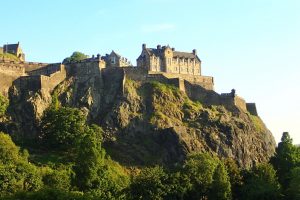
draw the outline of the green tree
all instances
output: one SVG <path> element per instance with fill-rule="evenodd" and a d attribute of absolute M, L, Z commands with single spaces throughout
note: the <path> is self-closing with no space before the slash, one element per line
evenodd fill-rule
<path fill-rule="evenodd" d="M 214 173 L 213 178 L 212 184 L 210 189 L 209 198 L 211 200 L 230 200 L 231 198 L 231 190 L 230 179 L 228 175 L 225 167 L 223 163 L 221 161 L 220 163 L 217 167 Z"/>
<path fill-rule="evenodd" d="M 294 167 L 300 166 L 300 152 L 298 148 L 292 143 L 292 139 L 289 134 L 288 132 L 284 132 L 282 136 L 281 141 L 276 149 L 276 151 L 275 156 L 271 158 L 271 162 L 277 172 L 279 180 L 284 189 L 289 185 L 289 181 L 290 177 L 289 175 L 291 171 Z"/>
<path fill-rule="evenodd" d="M 34 191 L 40 189 L 43 185 L 40 174 L 37 167 L 28 162 L 27 158 L 29 157 L 27 151 L 21 152 L 19 148 L 14 144 L 9 135 L 0 132 L 0 192 L 1 190 L 0 196 L 14 193 L 18 191 Z"/>
<path fill-rule="evenodd" d="M 218 159 L 208 154 L 204 153 L 205 154 L 196 154 L 189 156 L 183 166 L 182 173 L 186 175 L 188 177 L 189 181 L 188 185 L 184 187 L 188 188 L 187 192 L 185 196 L 186 199 L 202 199 L 207 198 L 208 194 L 209 194 L 209 190 L 213 181 L 213 176 L 215 172 L 215 170 L 219 163 Z"/>
<path fill-rule="evenodd" d="M 279 199 L 280 195 L 280 186 L 276 176 L 276 172 L 272 166 L 271 164 L 260 164 L 244 174 L 244 184 L 242 188 L 242 199 L 248 200 L 274 200 Z"/>
<path fill-rule="evenodd" d="M 80 192 L 76 192 L 61 190 L 53 188 L 44 188 L 40 190 L 33 192 L 20 192 L 16 193 L 13 195 L 6 196 L 2 198 L 0 198 L 0 200 L 17 200 L 15 199 L 22 200 L 92 200 L 94 199 Z"/>
<path fill-rule="evenodd" d="M 7 108 L 9 104 L 9 100 L 7 98 L 0 94 L 0 118 L 4 116 L 6 113 Z"/>
<path fill-rule="evenodd" d="M 113 178 L 110 170 L 110 166 L 105 163 L 105 151 L 101 148 L 102 140 L 102 129 L 95 125 L 94 125 L 86 129 L 86 133 L 84 137 L 81 141 L 78 150 L 77 157 L 75 162 L 74 171 L 76 175 L 74 180 L 75 184 L 80 190 L 85 192 L 94 198 L 103 199 L 113 199 L 118 198 L 122 195 L 119 190 L 120 188 Z"/>
<path fill-rule="evenodd" d="M 81 111 L 75 108 L 70 108 L 62 107 L 58 109 L 51 107 L 50 109 L 46 110 L 43 117 L 41 121 L 41 133 L 39 137 L 46 146 L 51 149 L 56 150 L 70 150 L 74 149 L 84 135 L 86 128 L 86 118 Z"/>
<path fill-rule="evenodd" d="M 68 191 L 71 187 L 71 178 L 72 170 L 66 167 L 60 167 L 60 168 L 48 171 L 43 177 L 43 181 L 45 185 L 46 186 L 50 188 L 61 190 L 65 190 Z"/>
<path fill-rule="evenodd" d="M 167 174 L 165 172 L 162 167 L 156 166 L 157 167 L 147 168 L 143 169 L 140 174 L 136 177 L 134 179 L 130 187 L 130 194 L 132 199 L 154 200 L 161 200 L 166 198 L 164 197 L 168 194 L 169 190 L 166 183 L 168 178 Z"/>
<path fill-rule="evenodd" d="M 240 189 L 243 183 L 242 179 L 243 179 L 241 172 L 241 170 L 233 159 L 229 158 L 228 158 L 224 160 L 224 164 L 228 173 L 230 181 L 232 194 L 232 198 L 235 199 L 239 199 L 240 195 Z"/>
<path fill-rule="evenodd" d="M 288 199 L 293 200 L 299 200 L 300 198 L 300 167 L 295 167 L 297 168 L 292 169 L 290 175 L 290 181 L 289 186 L 287 190 L 287 195 Z"/>
<path fill-rule="evenodd" d="M 71 56 L 64 59 L 63 62 L 64 63 L 75 62 L 79 62 L 77 61 L 83 60 L 87 58 L 88 58 L 88 56 L 80 52 L 76 51 L 75 50 Z"/>
<path fill-rule="evenodd" d="M 20 148 L 16 146 L 9 135 L 2 132 L 0 132 L 0 163 L 3 164 L 15 163 L 21 161 L 26 161 L 26 156 L 25 156 L 23 155 L 25 154 L 20 152 Z"/>
<path fill-rule="evenodd" d="M 96 188 L 100 187 L 101 181 L 101 175 L 105 175 L 104 162 L 104 157 L 105 153 L 101 147 L 101 137 L 96 137 L 96 132 L 92 129 L 90 129 L 88 134 L 85 135 L 81 142 L 79 146 L 75 165 L 74 170 L 76 174 L 76 184 L 80 190 L 86 191 L 92 188 Z"/>

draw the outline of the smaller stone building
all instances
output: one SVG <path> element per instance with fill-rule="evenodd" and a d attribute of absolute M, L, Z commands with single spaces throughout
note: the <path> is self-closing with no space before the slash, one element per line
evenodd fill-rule
<path fill-rule="evenodd" d="M 146 69 L 151 72 L 158 72 L 173 73 L 180 74 L 197 75 L 201 75 L 201 61 L 197 55 L 197 51 L 195 49 L 191 52 L 185 52 L 175 51 L 175 48 L 170 48 L 169 46 L 165 46 L 161 47 L 161 45 L 157 45 L 157 48 L 147 48 L 145 43 L 142 46 L 142 51 L 140 55 L 137 59 L 137 67 L 141 67 Z"/>
<path fill-rule="evenodd" d="M 105 54 L 107 55 L 102 58 L 104 59 L 106 63 L 106 67 L 125 67 L 132 66 L 131 62 L 126 58 L 125 58 L 118 54 L 114 51 L 113 51 L 109 54 Z"/>
<path fill-rule="evenodd" d="M 20 45 L 19 41 L 17 44 L 8 44 L 4 45 L 2 49 L 3 53 L 8 53 L 12 54 L 16 56 L 21 60 L 19 61 L 25 61 L 25 55 L 22 50 L 20 46 Z"/>

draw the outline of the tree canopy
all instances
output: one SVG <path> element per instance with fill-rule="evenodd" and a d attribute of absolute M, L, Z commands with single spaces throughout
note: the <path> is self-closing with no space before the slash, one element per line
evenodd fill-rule
<path fill-rule="evenodd" d="M 64 63 L 75 62 L 79 62 L 77 61 L 83 60 L 89 57 L 83 53 L 79 52 L 80 51 L 75 51 L 71 56 L 64 59 L 63 62 Z"/>

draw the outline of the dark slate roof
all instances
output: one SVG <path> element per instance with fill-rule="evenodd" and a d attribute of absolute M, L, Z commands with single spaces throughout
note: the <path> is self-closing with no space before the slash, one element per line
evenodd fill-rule
<path fill-rule="evenodd" d="M 15 51 L 16 52 L 19 46 L 19 44 L 7 44 L 9 45 L 4 45 L 3 48 L 4 51 Z"/>
<path fill-rule="evenodd" d="M 173 57 L 183 58 L 194 59 L 201 61 L 197 55 L 195 55 L 192 53 L 185 52 L 173 51 Z M 160 49 L 150 48 L 145 49 L 148 51 L 150 55 L 156 55 L 154 56 L 158 57 L 162 56 L 163 49 L 158 50 Z"/>
<path fill-rule="evenodd" d="M 147 48 L 146 50 L 148 51 L 150 55 L 154 55 L 153 54 L 158 57 L 160 56 L 160 53 L 158 49 L 152 48 Z"/>
<path fill-rule="evenodd" d="M 173 53 L 173 57 L 179 57 L 180 59 L 180 57 L 184 58 L 188 58 L 192 59 L 196 58 L 196 55 L 192 54 L 194 53 L 190 53 L 184 52 L 174 51 Z"/>

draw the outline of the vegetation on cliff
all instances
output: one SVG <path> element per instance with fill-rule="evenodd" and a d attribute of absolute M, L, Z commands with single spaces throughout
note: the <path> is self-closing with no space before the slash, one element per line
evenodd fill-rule
<path fill-rule="evenodd" d="M 209 199 L 213 200 L 246 199 L 298 199 L 300 194 L 299 179 L 300 152 L 298 147 L 293 146 L 291 142 L 282 140 L 281 145 L 290 146 L 295 150 L 285 150 L 284 155 L 279 147 L 272 160 L 276 165 L 265 163 L 260 164 L 248 169 L 239 168 L 232 159 L 222 159 L 205 153 L 189 155 L 182 164 L 169 168 L 157 166 L 131 170 L 118 164 L 110 159 L 101 145 L 102 141 L 98 131 L 84 132 L 78 144 L 72 144 L 79 150 L 74 154 L 68 156 L 68 161 L 43 164 L 36 161 L 33 155 L 29 154 L 27 150 L 22 150 L 14 144 L 9 135 L 0 132 L 0 199 L 83 199 L 182 199 Z M 285 168 L 288 162 L 293 164 L 283 172 L 274 169 Z M 277 178 L 285 175 L 288 179 L 283 180 L 285 185 Z M 67 152 L 68 150 L 58 150 L 56 154 Z M 52 147 L 47 147 L 47 151 L 53 151 Z M 45 147 L 40 147 L 40 155 Z M 31 150 L 36 153 L 39 149 Z M 285 163 L 279 162 L 285 159 Z"/>
<path fill-rule="evenodd" d="M 111 75 L 102 84 L 98 77 L 70 77 L 57 87 L 52 95 L 41 92 L 33 94 L 19 94 L 17 88 L 9 94 L 11 99 L 8 116 L 15 124 L 14 129 L 0 129 L 10 131 L 12 136 L 23 130 L 36 131 L 32 134 L 24 133 L 12 138 L 21 148 L 16 146 L 8 135 L 1 133 L 0 150 L 0 186 L 2 199 L 213 199 L 275 199 L 285 198 L 298 199 L 299 186 L 299 148 L 293 145 L 289 136 L 285 134 L 274 155 L 275 149 L 274 139 L 259 117 L 220 105 L 209 105 L 189 99 L 187 95 L 174 86 L 157 82 L 140 82 L 127 79 L 123 85 L 123 78 L 116 74 Z"/>
<path fill-rule="evenodd" d="M 14 54 L 6 53 L 0 53 L 0 59 L 8 60 L 13 61 L 20 61 L 20 59 L 16 56 Z"/>

